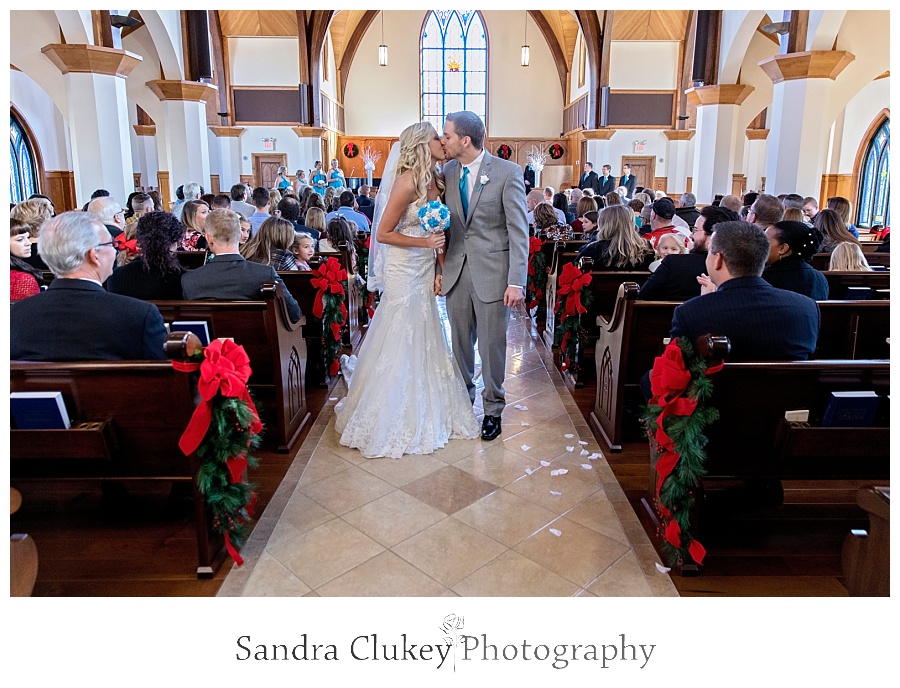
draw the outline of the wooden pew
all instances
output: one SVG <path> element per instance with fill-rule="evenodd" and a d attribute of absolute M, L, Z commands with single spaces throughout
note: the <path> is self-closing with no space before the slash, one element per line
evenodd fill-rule
<path fill-rule="evenodd" d="M 246 350 L 253 371 L 249 385 L 256 398 L 263 419 L 269 418 L 269 426 L 264 434 L 264 440 L 272 439 L 278 452 L 288 452 L 310 416 L 306 403 L 305 380 L 307 361 L 307 346 L 303 331 L 307 316 L 302 317 L 298 323 L 291 323 L 280 283 L 267 283 L 261 288 L 262 299 L 258 301 L 155 301 L 165 322 L 182 321 L 207 321 L 211 339 L 232 338 Z"/>
<path fill-rule="evenodd" d="M 198 554 L 197 577 L 211 578 L 225 557 L 223 541 L 210 530 L 205 502 L 195 483 L 199 463 L 196 453 L 186 457 L 178 447 L 178 442 L 194 412 L 197 373 L 177 372 L 168 361 L 107 361 L 64 363 L 11 361 L 10 391 L 61 391 L 72 422 L 69 430 L 10 430 L 10 477 L 12 482 L 80 479 L 126 481 L 161 481 L 193 484 Z M 181 336 L 170 336 L 166 351 L 174 358 L 185 359 Z"/>
<path fill-rule="evenodd" d="M 874 297 L 875 292 L 879 290 L 886 290 L 890 288 L 890 272 L 884 271 L 849 272 L 843 271 L 831 271 L 823 270 L 822 273 L 826 278 L 829 288 L 829 300 L 842 300 L 847 298 L 847 289 L 851 287 L 862 287 L 871 289 Z"/>
<path fill-rule="evenodd" d="M 878 265 L 890 268 L 890 253 L 884 253 L 866 252 L 865 255 L 867 262 L 872 266 Z M 831 253 L 815 253 L 811 260 L 811 265 L 818 270 L 827 272 L 830 261 Z"/>
<path fill-rule="evenodd" d="M 546 320 L 542 332 L 543 339 L 548 347 L 553 347 L 555 327 L 559 324 L 554 314 L 557 295 L 558 279 L 564 266 L 574 261 L 580 248 L 588 242 L 571 240 L 567 241 L 558 240 L 553 243 L 553 250 L 551 260 L 546 264 L 550 270 L 548 276 L 545 297 Z"/>
<path fill-rule="evenodd" d="M 869 527 L 867 531 L 853 531 L 846 537 L 842 551 L 842 566 L 845 584 L 851 596 L 890 596 L 890 488 L 881 486 L 860 488 L 857 494 L 857 504 L 868 513 Z"/>
<path fill-rule="evenodd" d="M 189 270 L 204 266 L 207 260 L 207 253 L 206 249 L 201 251 L 178 251 L 175 253 L 180 264 L 184 269 Z"/>
<path fill-rule="evenodd" d="M 638 385 L 643 374 L 652 368 L 654 359 L 663 350 L 663 340 L 670 333 L 673 310 L 682 302 L 660 301 L 639 301 L 639 286 L 634 282 L 621 285 L 611 317 L 598 316 L 595 323 L 599 331 L 594 352 L 594 365 L 597 380 L 594 410 L 591 415 L 591 424 L 602 436 L 613 452 L 620 452 L 626 433 L 626 408 L 637 408 L 643 401 Z M 844 359 L 889 359 L 889 346 L 886 340 L 889 336 L 890 314 L 888 301 L 819 301 L 821 323 L 815 358 Z"/>
<path fill-rule="evenodd" d="M 316 273 L 312 271 L 284 271 L 278 273 L 288 290 L 298 303 L 306 319 L 306 324 L 302 330 L 307 343 L 308 361 L 306 372 L 306 384 L 324 388 L 328 386 L 328 377 L 324 368 L 322 358 L 322 344 L 321 340 L 323 329 L 322 320 L 314 315 L 313 308 L 317 290 L 311 285 L 311 280 L 316 278 Z M 318 268 L 319 262 L 314 258 L 314 262 L 310 262 L 310 267 L 314 270 Z"/>
<path fill-rule="evenodd" d="M 361 340 L 362 333 L 360 325 L 360 311 L 364 307 L 359 286 L 356 279 L 356 274 L 352 267 L 352 261 L 350 255 L 350 248 L 343 242 L 338 245 L 339 252 L 327 252 L 314 254 L 321 260 L 326 260 L 330 257 L 339 260 L 343 269 L 347 272 L 346 306 L 348 313 L 347 322 L 342 334 L 343 345 L 353 350 L 357 348 Z"/>

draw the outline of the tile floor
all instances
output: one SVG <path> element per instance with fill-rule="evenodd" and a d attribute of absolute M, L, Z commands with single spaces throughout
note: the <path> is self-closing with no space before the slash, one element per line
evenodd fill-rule
<path fill-rule="evenodd" d="M 588 459 L 601 451 L 527 316 L 514 313 L 509 324 L 505 407 L 502 436 L 492 442 L 456 440 L 429 456 L 405 456 L 401 459 L 365 459 L 355 450 L 341 446 L 334 428 L 334 405 L 347 389 L 340 381 L 242 552 L 246 564 L 231 570 L 219 591 L 219 596 L 677 596 L 669 576 L 656 570 L 658 558 L 604 458 Z M 482 415 L 480 392 L 475 405 L 476 414 Z M 556 469 L 568 469 L 564 475 L 550 475 Z"/>

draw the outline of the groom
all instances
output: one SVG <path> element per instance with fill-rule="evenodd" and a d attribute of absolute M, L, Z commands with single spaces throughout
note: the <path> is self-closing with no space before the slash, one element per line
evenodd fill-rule
<path fill-rule="evenodd" d="M 465 380 L 470 398 L 475 400 L 474 368 L 476 339 L 482 363 L 484 417 L 482 439 L 493 440 L 501 433 L 501 414 L 505 405 L 504 381 L 506 362 L 506 337 L 510 308 L 524 303 L 529 241 L 523 174 L 519 165 L 490 155 L 483 149 L 485 125 L 475 112 L 462 111 L 447 115 L 441 142 L 449 161 L 443 167 L 446 200 L 451 213 L 450 231 L 440 285 L 440 293 L 444 294 L 452 333 L 453 355 Z"/>

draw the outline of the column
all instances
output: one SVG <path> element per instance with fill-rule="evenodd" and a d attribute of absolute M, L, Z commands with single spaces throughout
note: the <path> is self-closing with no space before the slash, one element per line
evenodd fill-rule
<path fill-rule="evenodd" d="M 134 125 L 133 129 L 136 135 L 136 147 L 138 159 L 136 167 L 141 172 L 141 185 L 146 189 L 159 186 L 157 175 L 159 170 L 156 143 L 156 125 Z"/>
<path fill-rule="evenodd" d="M 581 132 L 582 136 L 587 140 L 587 157 L 582 163 L 582 169 L 578 173 L 579 179 L 583 171 L 583 164 L 586 162 L 592 162 L 594 171 L 599 175 L 601 174 L 601 169 L 604 164 L 610 164 L 615 172 L 619 166 L 612 161 L 611 148 L 610 140 L 617 131 L 616 129 L 603 129 L 585 130 Z"/>
<path fill-rule="evenodd" d="M 808 51 L 774 56 L 758 64 L 774 83 L 769 153 L 766 168 L 767 193 L 777 195 L 783 193 L 796 193 L 815 196 L 819 191 L 826 161 L 829 133 L 833 122 L 822 117 L 824 105 L 830 101 L 836 78 L 856 57 L 845 51 Z"/>
<path fill-rule="evenodd" d="M 201 184 L 207 192 L 210 188 L 210 175 L 208 129 L 204 102 L 216 94 L 216 87 L 206 83 L 172 80 L 147 81 L 147 86 L 163 103 L 163 119 L 156 125 L 165 128 L 165 137 L 160 141 L 159 166 L 170 173 L 170 196 L 174 198 L 174 188 L 192 181 Z"/>
<path fill-rule="evenodd" d="M 218 173 L 221 187 L 221 193 L 230 193 L 230 188 L 241 181 L 241 150 L 240 137 L 245 128 L 241 127 L 219 126 L 210 126 L 209 128 L 215 136 L 219 154 L 220 166 Z"/>
<path fill-rule="evenodd" d="M 746 178 L 747 190 L 763 191 L 766 185 L 764 181 L 766 177 L 766 161 L 768 129 L 748 129 L 746 133 L 747 143 L 747 153 Z"/>
<path fill-rule="evenodd" d="M 299 144 L 300 168 L 307 171 L 307 176 L 309 176 L 309 170 L 312 170 L 316 161 L 321 160 L 323 163 L 323 168 L 327 173 L 328 165 L 328 161 L 324 160 L 322 150 L 322 140 L 325 136 L 325 129 L 321 127 L 298 126 L 292 128 L 299 140 Z M 288 170 L 291 173 L 297 170 Z M 307 179 L 308 182 L 312 180 Z"/>
<path fill-rule="evenodd" d="M 735 145 L 743 131 L 738 129 L 739 107 L 755 88 L 753 86 L 741 84 L 719 84 L 688 89 L 685 94 L 697 106 L 696 129 L 692 175 L 692 190 L 699 204 L 711 203 L 716 193 L 729 194 L 732 188 L 732 175 L 735 170 Z"/>
<path fill-rule="evenodd" d="M 687 178 L 691 176 L 693 161 L 689 154 L 690 152 L 691 140 L 695 135 L 695 130 L 664 130 L 663 133 L 668 140 L 666 158 L 666 169 L 667 173 L 666 190 L 687 190 Z M 693 181 L 693 188 L 696 188 L 696 181 Z"/>
<path fill-rule="evenodd" d="M 83 44 L 51 44 L 42 48 L 42 52 L 63 72 L 68 106 L 65 115 L 72 154 L 76 201 L 79 206 L 88 200 L 92 192 L 99 188 L 106 188 L 122 204 L 133 190 L 133 168 L 125 80 L 142 58 L 123 50 Z"/>

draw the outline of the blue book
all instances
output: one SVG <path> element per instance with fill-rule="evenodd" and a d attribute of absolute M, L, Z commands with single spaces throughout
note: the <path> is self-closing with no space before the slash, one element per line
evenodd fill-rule
<path fill-rule="evenodd" d="M 201 343 L 204 347 L 208 346 L 210 342 L 210 337 L 207 321 L 173 321 L 171 324 L 171 332 L 177 332 L 186 331 L 194 333 L 200 339 Z"/>
<path fill-rule="evenodd" d="M 821 427 L 872 427 L 875 417 L 881 398 L 873 391 L 842 391 L 840 392 L 832 392 L 821 423 Z"/>
<path fill-rule="evenodd" d="M 69 429 L 71 425 L 68 413 L 61 392 L 10 392 L 10 405 L 13 421 L 17 429 Z"/>

